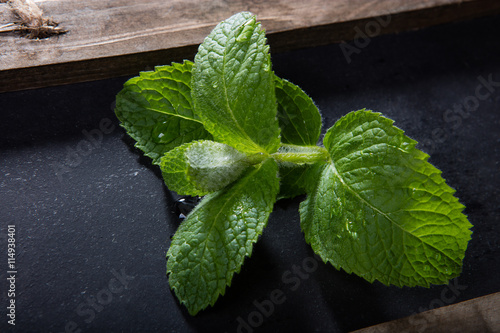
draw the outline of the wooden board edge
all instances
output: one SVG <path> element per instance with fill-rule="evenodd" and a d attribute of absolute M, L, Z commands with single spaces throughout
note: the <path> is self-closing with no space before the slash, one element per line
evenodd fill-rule
<path fill-rule="evenodd" d="M 388 322 L 355 331 L 351 333 L 382 333 L 403 332 L 407 333 L 428 332 L 438 333 L 461 332 L 500 332 L 500 316 L 498 315 L 500 310 L 500 292 L 491 294 L 470 300 L 447 306 L 427 311 L 407 317 Z"/>
<path fill-rule="evenodd" d="M 422 28 L 445 23 L 473 19 L 478 17 L 495 15 L 500 13 L 500 1 L 495 0 L 477 1 L 435 7 L 422 10 L 399 13 L 385 17 L 365 19 L 287 31 L 269 34 L 268 38 L 272 53 L 276 53 L 301 48 L 311 47 L 352 40 L 357 38 L 358 31 L 362 31 L 375 22 L 379 22 L 380 29 L 374 34 L 367 33 L 371 38 L 382 34 L 395 33 Z M 164 65 L 176 61 L 194 58 L 198 45 L 187 45 L 178 48 L 104 58 L 35 67 L 0 71 L 0 93 L 90 81 L 130 75 L 136 75 L 141 71 L 153 69 L 157 65 Z M 389 24 L 385 25 L 380 20 L 390 20 Z"/>
<path fill-rule="evenodd" d="M 311 47 L 336 43 L 351 41 L 359 37 L 359 31 L 361 31 L 370 38 L 386 34 L 398 33 L 425 28 L 442 24 L 470 20 L 487 16 L 492 16 L 500 14 L 500 1 L 495 0 L 475 2 L 476 1 L 434 7 L 420 10 L 410 11 L 375 18 L 371 18 L 311 27 L 306 29 L 298 29 L 292 32 L 287 31 L 271 34 L 268 37 L 272 52 L 281 52 L 300 48 Z M 379 26 L 381 30 L 372 30 Z M 293 34 L 293 38 L 288 37 Z"/>
<path fill-rule="evenodd" d="M 188 45 L 188 46 L 151 52 L 131 54 L 114 57 L 101 58 L 83 61 L 70 62 L 66 63 L 2 71 L 0 71 L 0 93 L 5 92 L 33 89 L 77 83 L 93 81 L 125 76 L 136 76 L 142 71 L 149 71 L 153 70 L 155 66 L 163 65 L 167 65 L 173 62 L 182 62 L 183 59 L 193 59 L 198 49 L 198 45 Z"/>

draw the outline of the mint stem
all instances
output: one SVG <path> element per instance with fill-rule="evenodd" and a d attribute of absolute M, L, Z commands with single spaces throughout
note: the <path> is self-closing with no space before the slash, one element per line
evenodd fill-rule
<path fill-rule="evenodd" d="M 271 156 L 277 163 L 310 164 L 318 162 L 327 162 L 329 159 L 328 151 L 323 147 L 315 146 L 300 146 L 287 144 L 283 144 L 278 151 L 278 152 L 271 154 L 260 153 L 251 155 L 247 157 L 250 164 L 254 165 L 260 163 Z"/>

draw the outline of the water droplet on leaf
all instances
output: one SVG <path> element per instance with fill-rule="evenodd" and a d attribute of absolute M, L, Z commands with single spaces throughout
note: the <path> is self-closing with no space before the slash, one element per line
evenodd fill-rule
<path fill-rule="evenodd" d="M 169 130 L 170 125 L 168 121 L 164 121 L 164 122 L 159 123 L 153 128 L 152 135 L 152 140 L 157 143 L 168 143 L 175 139 L 176 135 L 170 131 Z"/>
<path fill-rule="evenodd" d="M 355 227 L 354 223 L 352 221 L 348 221 L 347 223 L 346 221 L 346 230 L 350 235 L 352 237 L 355 239 L 359 238 L 358 237 Z"/>

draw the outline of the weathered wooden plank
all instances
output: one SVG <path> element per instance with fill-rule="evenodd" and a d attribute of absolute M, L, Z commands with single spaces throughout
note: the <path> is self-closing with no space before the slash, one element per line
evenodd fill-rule
<path fill-rule="evenodd" d="M 500 292 L 456 304 L 424 312 L 408 317 L 374 326 L 352 332 L 354 333 L 386 333 L 399 332 L 414 333 L 418 332 L 449 333 L 472 332 L 500 332 Z"/>
<path fill-rule="evenodd" d="M 152 0 L 144 1 L 120 0 L 47 0 L 36 2 L 46 14 L 62 25 L 69 33 L 42 40 L 28 40 L 14 33 L 0 34 L 0 92 L 100 79 L 124 75 L 131 75 L 154 66 L 193 57 L 198 45 L 219 21 L 237 12 L 245 10 L 255 13 L 266 29 L 273 52 L 302 47 L 313 46 L 355 38 L 356 26 L 363 30 L 376 17 L 385 17 L 389 23 L 381 26 L 377 34 L 413 29 L 441 23 L 491 14 L 500 13 L 500 2 L 495 0 L 422 0 L 416 1 L 394 0 L 336 0 L 310 0 L 306 1 L 288 0 L 237 0 L 228 2 L 221 0 Z M 11 22 L 13 18 L 7 4 L 0 4 L 0 24 Z"/>

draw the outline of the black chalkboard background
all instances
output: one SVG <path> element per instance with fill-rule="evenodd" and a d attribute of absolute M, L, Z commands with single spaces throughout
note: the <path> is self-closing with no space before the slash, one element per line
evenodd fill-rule
<path fill-rule="evenodd" d="M 445 286 L 434 286 L 428 289 L 387 287 L 379 283 L 372 284 L 322 263 L 316 264 L 299 226 L 298 204 L 303 198 L 278 202 L 261 239 L 226 293 L 214 306 L 191 318 L 169 289 L 165 271 L 165 256 L 171 236 L 180 223 L 172 210 L 173 197 L 163 184 L 159 170 L 138 152 L 119 126 L 113 112 L 114 97 L 127 78 L 123 78 L 27 91 L 0 94 L 0 218 L 0 291 L 0 332 L 345 332 L 500 291 L 500 25 L 499 16 L 445 25 L 414 32 L 360 39 L 355 43 L 331 45 L 272 55 L 275 73 L 299 85 L 315 100 L 323 115 L 325 130 L 347 112 L 367 107 L 390 117 L 431 156 L 430 161 L 439 168 L 466 208 L 474 233 L 467 252 L 462 275 Z M 7 225 L 16 225 L 16 326 L 7 324 Z M 357 49 L 347 57 L 343 51 Z M 279 303 L 269 307 L 271 298 Z"/>

